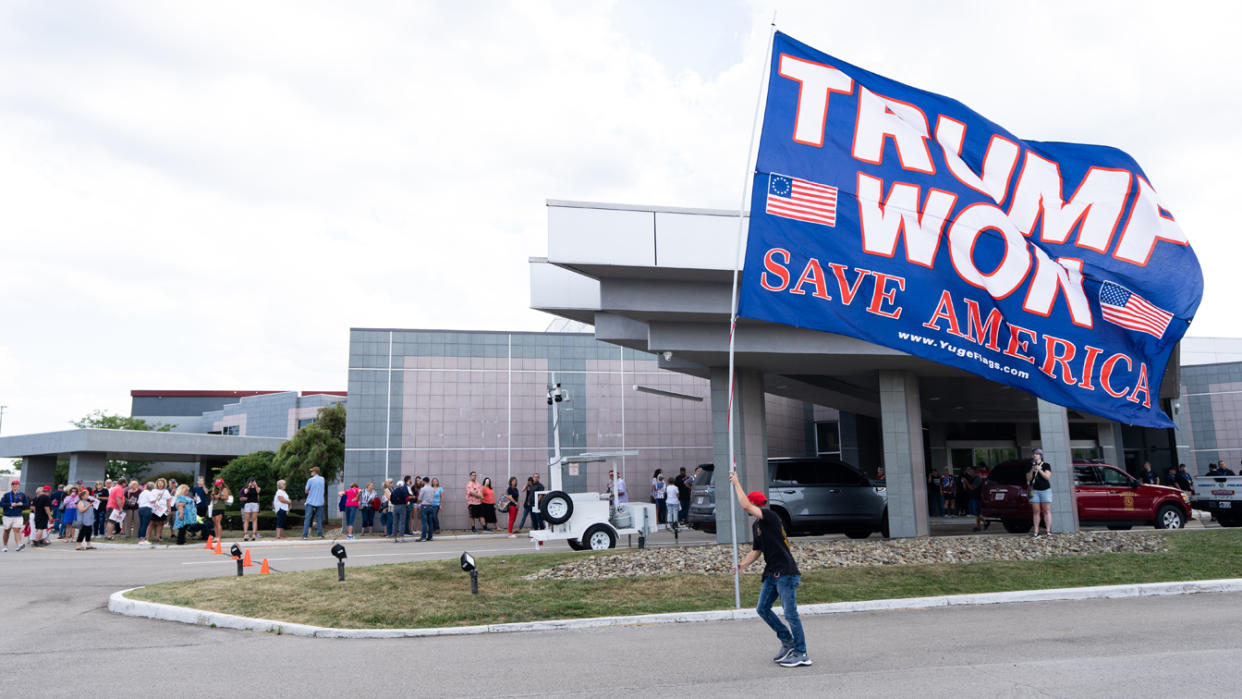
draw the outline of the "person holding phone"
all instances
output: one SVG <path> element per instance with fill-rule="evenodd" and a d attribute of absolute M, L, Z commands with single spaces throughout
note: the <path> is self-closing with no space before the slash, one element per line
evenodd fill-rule
<path fill-rule="evenodd" d="M 1051 537 L 1050 507 L 1052 502 L 1051 483 L 1051 468 L 1049 464 L 1043 461 L 1043 449 L 1036 448 L 1033 452 L 1032 463 L 1027 475 L 1028 481 L 1031 488 L 1031 495 L 1030 499 L 1034 529 L 1033 538 L 1040 538 L 1039 528 L 1042 517 L 1045 528 L 1045 537 Z"/>

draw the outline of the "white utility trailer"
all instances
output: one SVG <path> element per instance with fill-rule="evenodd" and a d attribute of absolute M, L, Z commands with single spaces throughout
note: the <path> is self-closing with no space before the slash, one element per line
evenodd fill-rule
<path fill-rule="evenodd" d="M 559 404 L 570 396 L 558 383 L 548 391 L 548 402 L 553 412 L 554 455 L 550 463 L 549 490 L 537 492 L 534 508 L 541 516 L 546 526 L 542 529 L 529 531 L 530 538 L 540 548 L 546 541 L 565 540 L 574 550 L 600 550 L 614 548 L 620 535 L 640 535 L 640 542 L 657 529 L 656 509 L 653 503 L 615 503 L 616 484 L 614 479 L 608 493 L 589 492 L 567 493 L 562 489 L 562 471 L 566 464 L 602 463 L 613 457 L 637 455 L 637 451 L 590 453 L 568 456 L 561 456 L 559 429 Z"/>

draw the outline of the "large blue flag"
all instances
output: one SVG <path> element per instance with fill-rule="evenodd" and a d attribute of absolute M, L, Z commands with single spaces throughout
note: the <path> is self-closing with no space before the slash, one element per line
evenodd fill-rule
<path fill-rule="evenodd" d="M 907 86 L 844 62 L 778 33 L 775 40 L 753 195 L 739 315 L 861 338 L 1029 391 L 1056 404 L 1137 425 L 1172 427 L 1157 401 L 1165 366 L 1198 307 L 1203 287 L 1201 270 L 1187 239 L 1138 164 L 1123 151 L 1102 146 L 1022 140 L 953 99 Z"/>

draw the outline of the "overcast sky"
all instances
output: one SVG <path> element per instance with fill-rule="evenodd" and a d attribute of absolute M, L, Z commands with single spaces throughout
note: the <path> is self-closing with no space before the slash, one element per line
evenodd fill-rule
<path fill-rule="evenodd" d="M 1239 8 L 1223 3 L 778 2 L 614 2 L 13 2 L 0 3 L 0 240 L 6 265 L 0 280 L 0 400 L 4 435 L 54 430 L 96 408 L 128 414 L 130 389 L 345 389 L 349 327 L 542 330 L 551 318 L 528 309 L 528 257 L 546 254 L 546 198 L 735 209 L 739 200 L 751 123 L 773 10 L 781 30 L 828 53 L 903 82 L 953 96 L 1024 138 L 1100 143 L 1123 148 L 1140 162 L 1186 232 L 1204 267 L 1207 291 L 1190 335 L 1238 336 L 1233 308 L 1242 296 L 1233 211 L 1242 181 L 1231 162 L 1242 155 Z"/>

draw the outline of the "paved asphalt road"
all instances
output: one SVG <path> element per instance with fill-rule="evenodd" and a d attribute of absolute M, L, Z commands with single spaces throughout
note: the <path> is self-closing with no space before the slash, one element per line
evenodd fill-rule
<path fill-rule="evenodd" d="M 603 692 L 647 696 L 1035 696 L 1098 697 L 1235 696 L 1242 676 L 1236 668 L 1242 645 L 1242 594 L 1209 594 L 1158 598 L 1041 603 L 807 617 L 804 621 L 814 666 L 787 670 L 769 662 L 776 642 L 762 621 L 720 622 L 536 633 L 393 640 L 308 639 L 215 629 L 122 617 L 106 612 L 106 597 L 115 590 L 165 580 L 232 574 L 233 562 L 198 549 L 73 551 L 60 544 L 55 549 L 1 553 L 0 662 L 6 682 L 5 697 L 70 696 L 78 673 L 88 696 L 144 696 L 142 677 L 158 683 L 182 697 L 243 695 L 260 697 L 369 696 L 573 696 Z M 350 565 L 457 556 L 465 547 L 484 556 L 531 550 L 523 540 L 482 538 L 426 544 L 352 543 Z M 325 542 L 254 549 L 280 569 L 291 570 L 334 566 Z"/>

